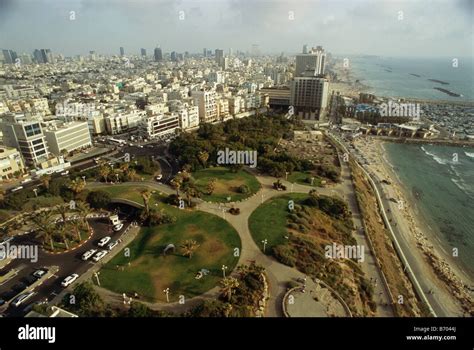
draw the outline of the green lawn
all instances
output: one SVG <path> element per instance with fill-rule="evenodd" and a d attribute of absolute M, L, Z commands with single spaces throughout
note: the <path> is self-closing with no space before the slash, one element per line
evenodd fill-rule
<path fill-rule="evenodd" d="M 128 247 L 130 251 L 130 257 L 126 257 L 125 250 L 120 252 L 101 269 L 101 285 L 118 293 L 132 293 L 136 292 L 143 298 L 150 301 L 167 301 L 163 289 L 170 288 L 170 301 L 177 301 L 180 295 L 190 298 L 203 293 L 217 285 L 222 276 L 221 268 L 223 264 L 228 266 L 227 274 L 231 272 L 238 262 L 238 256 L 234 257 L 234 248 L 241 248 L 240 238 L 234 228 L 221 218 L 213 215 L 198 211 L 193 212 L 182 210 L 160 203 L 159 206 L 177 218 L 176 223 L 152 227 L 143 227 L 138 236 Z M 185 239 L 195 239 L 200 245 L 191 258 L 182 256 L 179 246 Z M 203 268 L 209 270 L 210 274 L 198 280 L 194 278 L 198 271 Z M 168 244 L 173 244 L 177 247 L 175 253 L 162 254 L 163 250 Z"/>
<path fill-rule="evenodd" d="M 292 183 L 295 183 L 308 186 L 311 186 L 311 179 L 308 183 L 307 179 L 313 177 L 314 177 L 313 183 L 312 187 L 321 187 L 321 181 L 322 179 L 316 175 L 311 174 L 311 172 L 304 172 L 294 171 L 294 172 L 288 175 L 288 181 Z"/>
<path fill-rule="evenodd" d="M 308 194 L 293 193 L 295 194 L 287 194 L 273 198 L 259 206 L 249 217 L 249 229 L 254 240 L 263 252 L 263 245 L 262 241 L 266 238 L 267 242 L 265 253 L 270 254 L 274 246 L 285 243 L 288 233 L 286 229 L 289 201 L 293 200 L 294 204 L 298 204 L 300 200 L 307 198 Z"/>
<path fill-rule="evenodd" d="M 61 197 L 57 196 L 39 196 L 37 197 L 29 198 L 22 207 L 24 211 L 33 211 L 37 208 L 45 208 L 53 207 L 57 205 L 65 203 L 64 202 L 64 201 Z"/>
<path fill-rule="evenodd" d="M 227 197 L 231 197 L 231 201 L 237 201 L 247 198 L 260 190 L 260 184 L 256 178 L 248 172 L 241 170 L 235 173 L 224 167 L 215 167 L 197 171 L 192 174 L 196 182 L 196 186 L 202 193 L 202 200 L 213 202 L 228 202 Z M 216 187 L 214 191 L 211 195 L 207 195 L 207 185 L 213 177 L 217 179 Z M 246 194 L 238 193 L 238 187 L 245 184 L 249 187 L 250 192 Z"/>

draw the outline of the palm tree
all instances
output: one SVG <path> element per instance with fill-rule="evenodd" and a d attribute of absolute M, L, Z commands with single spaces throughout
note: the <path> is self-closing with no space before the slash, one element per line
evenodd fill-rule
<path fill-rule="evenodd" d="M 89 204 L 79 200 L 76 207 L 79 212 L 79 213 L 82 218 L 82 220 L 87 229 L 91 228 L 90 227 L 88 221 L 87 222 L 87 217 L 92 211 Z"/>
<path fill-rule="evenodd" d="M 51 179 L 51 175 L 46 174 L 42 176 L 41 177 L 40 179 L 43 186 L 44 186 L 46 190 L 49 190 L 49 187 Z"/>
<path fill-rule="evenodd" d="M 37 234 L 37 238 L 42 238 L 43 242 L 49 241 L 51 245 L 51 250 L 54 250 L 53 237 L 56 229 L 56 225 L 52 219 L 52 211 L 42 211 L 30 217 Z"/>
<path fill-rule="evenodd" d="M 141 194 L 145 208 L 145 212 L 147 217 L 148 217 L 150 213 L 149 203 L 151 196 L 151 192 L 147 189 L 145 189 L 141 191 Z"/>
<path fill-rule="evenodd" d="M 198 158 L 204 168 L 206 164 L 206 163 L 209 158 L 209 153 L 205 151 L 200 151 L 198 155 Z"/>
<path fill-rule="evenodd" d="M 56 208 L 57 215 L 58 213 L 61 217 L 63 221 L 63 227 L 66 223 L 66 222 L 68 210 L 69 209 L 67 205 L 59 205 L 57 209 Z"/>
<path fill-rule="evenodd" d="M 238 287 L 240 285 L 239 284 L 238 280 L 233 277 L 226 277 L 220 281 L 221 288 L 220 293 L 222 297 L 226 298 L 230 303 L 234 289 Z"/>
<path fill-rule="evenodd" d="M 69 232 L 69 228 L 65 225 L 64 225 L 59 228 L 58 228 L 57 232 L 58 234 L 62 239 L 65 245 L 67 250 L 69 250 L 69 246 L 67 236 Z"/>
<path fill-rule="evenodd" d="M 177 196 L 179 196 L 179 191 L 182 185 L 183 181 L 182 177 L 178 175 L 174 177 L 170 182 L 171 187 L 176 190 Z"/>
<path fill-rule="evenodd" d="M 77 179 L 71 181 L 71 182 L 68 186 L 69 189 L 73 191 L 75 197 L 85 188 L 85 184 L 84 181 L 79 178 L 75 178 Z"/>
<path fill-rule="evenodd" d="M 191 258 L 194 253 L 194 251 L 200 246 L 195 240 L 187 239 L 189 240 L 185 240 L 180 246 L 181 247 L 183 256 L 185 256 L 189 258 Z"/>
<path fill-rule="evenodd" d="M 109 175 L 111 171 L 110 167 L 106 164 L 102 164 L 99 168 L 99 176 L 103 178 L 106 184 Z"/>

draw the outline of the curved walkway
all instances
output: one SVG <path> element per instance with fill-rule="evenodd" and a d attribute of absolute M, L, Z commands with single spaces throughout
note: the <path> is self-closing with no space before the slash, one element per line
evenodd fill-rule
<path fill-rule="evenodd" d="M 253 261 L 265 268 L 270 290 L 270 298 L 267 304 L 266 316 L 279 317 L 283 316 L 282 304 L 288 282 L 300 278 L 306 277 L 303 273 L 294 268 L 290 267 L 279 262 L 272 257 L 264 254 L 253 240 L 248 225 L 248 220 L 252 212 L 265 201 L 289 192 L 306 193 L 315 188 L 319 194 L 330 196 L 336 194 L 343 198 L 348 200 L 349 208 L 352 213 L 354 224 L 358 227 L 362 227 L 361 219 L 356 201 L 349 168 L 343 165 L 341 174 L 343 182 L 334 186 L 326 188 L 318 188 L 282 181 L 287 187 L 288 191 L 275 191 L 272 186 L 276 178 L 267 176 L 255 175 L 262 186 L 257 194 L 241 202 L 232 203 L 241 209 L 240 215 L 223 214 L 226 205 L 199 200 L 196 209 L 223 217 L 236 229 L 240 236 L 242 245 L 241 254 L 238 264 L 246 264 Z M 186 305 L 175 303 L 145 303 L 154 309 L 181 311 L 188 308 L 205 297 L 217 295 L 219 288 L 215 287 L 204 294 L 186 301 Z M 374 287 L 374 299 L 377 305 L 377 316 L 393 316 L 388 295 L 381 282 L 380 283 Z M 366 273 L 366 277 L 381 281 L 382 279 L 371 251 L 366 248 L 365 259 L 361 264 L 362 270 Z M 115 184 L 109 186 L 127 186 L 131 185 L 144 186 L 169 194 L 176 193 L 169 186 L 154 182 L 130 182 Z M 358 244 L 369 247 L 365 235 L 361 233 L 354 234 Z M 88 186 L 92 188 L 105 186 L 103 183 L 89 183 Z M 111 292 L 102 289 L 102 293 L 106 293 L 111 296 Z"/>

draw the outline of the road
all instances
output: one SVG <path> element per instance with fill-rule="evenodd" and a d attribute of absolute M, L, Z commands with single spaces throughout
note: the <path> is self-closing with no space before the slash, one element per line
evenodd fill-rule
<path fill-rule="evenodd" d="M 36 293 L 25 305 L 21 305 L 17 308 L 11 305 L 5 310 L 5 305 L 0 310 L 5 316 L 12 317 L 23 316 L 25 307 L 36 302 L 52 299 L 64 289 L 60 284 L 64 278 L 74 273 L 82 275 L 95 264 L 92 260 L 84 261 L 80 258 L 84 252 L 90 249 L 101 249 L 96 245 L 100 239 L 106 236 L 111 236 L 113 241 L 117 239 L 127 229 L 129 222 L 127 219 L 129 215 L 123 212 L 118 214 L 125 224 L 120 231 L 114 232 L 109 222 L 108 218 L 96 218 L 88 220 L 93 230 L 93 235 L 83 245 L 63 254 L 51 254 L 39 249 L 38 262 L 32 262 L 28 260 L 18 259 L 14 259 L 6 266 L 0 270 L 0 274 L 4 274 L 8 271 L 14 269 L 19 270 L 19 273 L 12 279 L 0 286 L 0 298 L 9 301 L 22 290 L 28 283 L 26 280 L 34 271 L 40 268 L 44 268 L 51 269 L 52 265 L 60 268 L 52 277 L 48 279 L 40 286 L 34 289 Z M 33 234 L 28 234 L 15 237 L 10 243 L 10 245 L 39 245 Z"/>

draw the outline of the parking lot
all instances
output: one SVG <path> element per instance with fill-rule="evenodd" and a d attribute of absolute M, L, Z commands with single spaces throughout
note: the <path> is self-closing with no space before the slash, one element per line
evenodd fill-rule
<path fill-rule="evenodd" d="M 0 296 L 1 302 L 0 313 L 8 317 L 22 317 L 30 310 L 32 305 L 44 301 L 50 301 L 65 288 L 60 285 L 64 279 L 74 273 L 82 275 L 95 264 L 100 264 L 101 262 L 94 262 L 92 258 L 86 261 L 82 260 L 82 255 L 90 249 L 107 250 L 107 245 L 102 248 L 98 246 L 99 241 L 106 236 L 111 236 L 110 243 L 118 240 L 130 224 L 130 213 L 119 212 L 119 217 L 124 226 L 118 231 L 114 231 L 108 217 L 90 219 L 89 222 L 93 230 L 92 237 L 80 246 L 68 252 L 60 254 L 49 254 L 39 248 L 37 262 L 24 259 L 14 259 L 7 265 L 0 270 L 0 276 L 13 275 L 9 280 L 0 282 Z M 38 245 L 33 233 L 16 237 L 8 243 L 15 246 L 28 245 Z M 35 293 L 18 306 L 13 306 L 13 301 L 20 295 L 31 291 Z M 45 269 L 49 271 L 40 278 L 33 277 L 33 273 L 40 269 Z"/>

